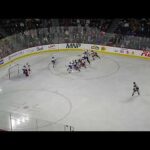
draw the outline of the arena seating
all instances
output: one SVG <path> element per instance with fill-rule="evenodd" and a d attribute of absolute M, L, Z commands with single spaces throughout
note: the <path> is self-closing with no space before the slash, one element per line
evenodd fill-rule
<path fill-rule="evenodd" d="M 143 18 L 141 19 L 120 19 L 119 23 L 118 21 L 118 26 L 116 30 L 115 29 L 115 33 L 120 34 L 127 35 L 131 35 L 145 37 L 150 37 L 150 19 Z"/>
<path fill-rule="evenodd" d="M 113 33 L 108 33 L 110 28 L 113 23 L 113 19 L 0 19 L 0 59 L 15 52 L 27 48 L 46 44 L 61 43 L 67 43 L 71 42 L 80 43 L 99 44 L 104 45 L 120 47 L 135 49 L 143 49 L 150 50 L 150 19 L 118 19 L 118 22 L 116 28 Z"/>

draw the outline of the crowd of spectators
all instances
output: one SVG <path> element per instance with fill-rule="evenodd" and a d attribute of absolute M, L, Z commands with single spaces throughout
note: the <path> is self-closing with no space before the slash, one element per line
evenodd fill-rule
<path fill-rule="evenodd" d="M 91 28 L 81 27 L 65 27 L 61 26 L 62 27 L 41 28 L 43 29 L 30 30 L 26 31 L 23 33 L 19 33 L 19 36 L 16 37 L 17 43 L 21 43 L 24 45 L 21 45 L 25 48 L 31 47 L 36 45 L 37 46 L 46 44 L 61 43 L 66 43 L 70 42 L 75 43 L 100 43 L 103 36 L 105 35 L 103 31 L 99 30 L 96 28 L 92 28 L 92 31 Z"/>
<path fill-rule="evenodd" d="M 97 28 L 102 31 L 107 32 L 113 21 L 113 19 L 3 19 L 1 20 L 0 21 L 0 28 L 4 29 L 7 35 L 10 35 L 26 31 L 26 30 L 42 28 L 49 28 L 53 26 L 66 26 L 64 27 L 73 26 L 78 26 L 87 27 L 85 26 Z M 126 35 L 143 36 L 150 37 L 150 19 L 143 18 L 141 19 L 119 19 L 118 23 L 117 28 L 114 32 L 114 33 Z M 4 37 L 1 34 L 0 33 L 0 38 Z"/>
<path fill-rule="evenodd" d="M 8 41 L 10 40 L 4 39 L 0 41 L 0 59 L 11 54 L 11 53 L 16 51 L 16 50 L 13 45 L 13 44 Z"/>
<path fill-rule="evenodd" d="M 49 28 L 53 26 L 67 26 L 65 27 L 72 26 L 82 26 L 97 27 L 97 28 L 106 32 L 107 32 L 107 30 L 111 24 L 112 20 L 110 19 L 88 19 L 90 20 L 82 19 L 3 19 L 1 20 L 0 21 L 0 28 L 1 28 L 5 31 L 7 36 L 10 35 L 26 31 L 26 30 L 42 28 Z"/>
<path fill-rule="evenodd" d="M 150 19 L 143 18 L 141 19 L 120 19 L 119 23 L 118 21 L 118 26 L 116 30 L 115 29 L 115 33 L 120 34 L 127 35 L 131 35 L 145 37 L 150 37 Z"/>
<path fill-rule="evenodd" d="M 6 35 L 12 35 L 12 39 L 10 38 L 4 38 L 4 35 L 0 34 L 0 59 L 16 51 L 30 47 L 56 43 L 65 43 L 69 42 L 99 44 L 111 46 L 116 46 L 133 48 L 142 49 L 147 48 L 147 46 L 140 43 L 140 41 L 149 43 L 148 38 L 142 41 L 141 38 L 134 38 L 139 36 L 144 37 L 150 37 L 150 19 L 119 19 L 116 29 L 113 34 L 107 33 L 113 21 L 112 19 L 5 19 L 0 21 L 0 26 L 6 33 Z"/>
<path fill-rule="evenodd" d="M 59 26 L 80 26 L 84 27 L 88 26 L 91 27 L 95 27 L 106 32 L 107 32 L 107 31 L 111 24 L 113 20 L 111 19 L 59 19 Z"/>
<path fill-rule="evenodd" d="M 26 31 L 27 30 L 41 28 L 50 27 L 51 25 L 51 20 L 49 19 L 50 20 L 44 19 L 3 19 L 1 20 L 0 21 L 0 27 L 5 31 L 7 35 L 10 35 Z"/>
<path fill-rule="evenodd" d="M 105 32 L 96 28 L 96 27 L 91 28 L 89 27 L 84 27 L 80 26 L 78 27 L 74 26 L 70 27 L 71 26 L 66 27 L 60 26 L 61 27 L 57 26 L 58 27 L 42 28 L 23 31 L 17 34 L 16 34 L 3 39 L 8 42 L 8 41 L 12 41 L 13 38 L 14 43 L 12 42 L 8 44 L 7 44 L 1 40 L 0 49 L 1 49 L 0 56 L 1 58 L 10 54 L 11 54 L 10 48 L 13 52 L 19 50 L 35 46 L 57 43 L 66 43 L 70 42 L 75 43 L 99 43 L 103 43 L 103 37 L 105 36 Z M 9 37 L 12 37 L 11 40 L 10 39 Z M 1 53 L 4 52 L 3 54 Z"/>

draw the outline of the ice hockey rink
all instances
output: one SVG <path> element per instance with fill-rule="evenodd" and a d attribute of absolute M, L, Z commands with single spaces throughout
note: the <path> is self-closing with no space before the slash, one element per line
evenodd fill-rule
<path fill-rule="evenodd" d="M 81 69 L 81 72 L 75 72 L 68 74 L 66 70 L 66 66 L 69 61 L 80 56 L 82 52 L 62 52 L 58 53 L 48 53 L 26 57 L 15 62 L 15 64 L 19 64 L 19 75 L 10 79 L 8 77 L 8 71 L 9 65 L 6 66 L 0 69 L 0 112 L 8 112 L 16 114 L 28 116 L 28 119 L 32 118 L 36 118 L 40 120 L 44 120 L 58 124 L 67 124 L 73 126 L 75 131 L 150 131 L 150 93 L 149 89 L 150 81 L 150 64 L 149 60 L 125 57 L 121 56 L 101 55 L 101 60 L 97 59 L 90 64 L 86 69 Z M 31 66 L 31 76 L 27 77 L 24 76 L 21 69 L 27 61 Z M 133 82 L 136 82 L 140 89 L 140 95 L 131 96 L 132 94 Z M 7 122 L 9 118 L 1 113 L 0 122 L 2 124 Z M 55 68 L 53 68 L 50 62 L 52 56 L 56 56 L 57 60 Z M 41 123 L 39 130 L 46 125 Z M 33 129 L 29 128 L 27 129 L 31 130 Z"/>

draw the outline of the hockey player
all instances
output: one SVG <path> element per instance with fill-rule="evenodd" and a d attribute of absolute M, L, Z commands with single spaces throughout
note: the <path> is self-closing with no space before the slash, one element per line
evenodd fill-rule
<path fill-rule="evenodd" d="M 24 64 L 22 71 L 23 69 L 23 74 L 25 74 L 25 76 L 29 76 L 28 71 L 26 66 Z"/>
<path fill-rule="evenodd" d="M 81 60 L 80 58 L 81 67 L 87 68 L 86 67 L 85 59 L 83 57 Z"/>
<path fill-rule="evenodd" d="M 25 64 L 22 69 L 23 70 L 23 74 L 25 74 L 26 68 Z"/>
<path fill-rule="evenodd" d="M 96 53 L 98 52 L 94 52 L 92 49 L 91 54 L 92 57 L 94 61 L 96 56 L 98 58 L 100 59 L 100 56 Z"/>
<path fill-rule="evenodd" d="M 77 60 L 74 60 L 73 67 L 74 65 L 74 69 L 80 71 L 80 68 L 79 68 Z"/>
<path fill-rule="evenodd" d="M 84 51 L 83 55 L 83 59 L 87 60 L 87 61 L 90 65 L 89 56 L 88 50 L 87 50 L 85 51 Z"/>
<path fill-rule="evenodd" d="M 73 64 L 70 62 L 67 69 L 68 73 L 71 73 L 73 68 Z"/>
<path fill-rule="evenodd" d="M 132 97 L 136 91 L 138 94 L 139 95 L 140 95 L 139 90 L 139 88 L 135 82 L 133 82 L 133 90 Z"/>
<path fill-rule="evenodd" d="M 77 66 L 80 70 L 81 68 L 81 62 L 79 58 L 76 62 L 77 62 Z"/>
<path fill-rule="evenodd" d="M 31 72 L 31 68 L 29 64 L 30 63 L 26 63 L 26 67 L 29 75 Z"/>
<path fill-rule="evenodd" d="M 78 58 L 77 63 L 80 69 L 81 67 L 81 59 L 79 59 Z"/>
<path fill-rule="evenodd" d="M 56 62 L 56 58 L 53 56 L 51 61 L 53 65 L 53 69 Z"/>
<path fill-rule="evenodd" d="M 100 57 L 97 53 L 96 51 L 95 53 L 94 53 L 97 58 L 102 59 Z"/>

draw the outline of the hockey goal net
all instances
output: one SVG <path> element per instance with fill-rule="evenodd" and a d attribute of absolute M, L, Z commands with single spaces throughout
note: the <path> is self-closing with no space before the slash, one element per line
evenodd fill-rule
<path fill-rule="evenodd" d="M 16 78 L 19 76 L 19 64 L 14 64 L 16 65 L 9 66 L 8 72 L 9 78 L 9 79 Z"/>

